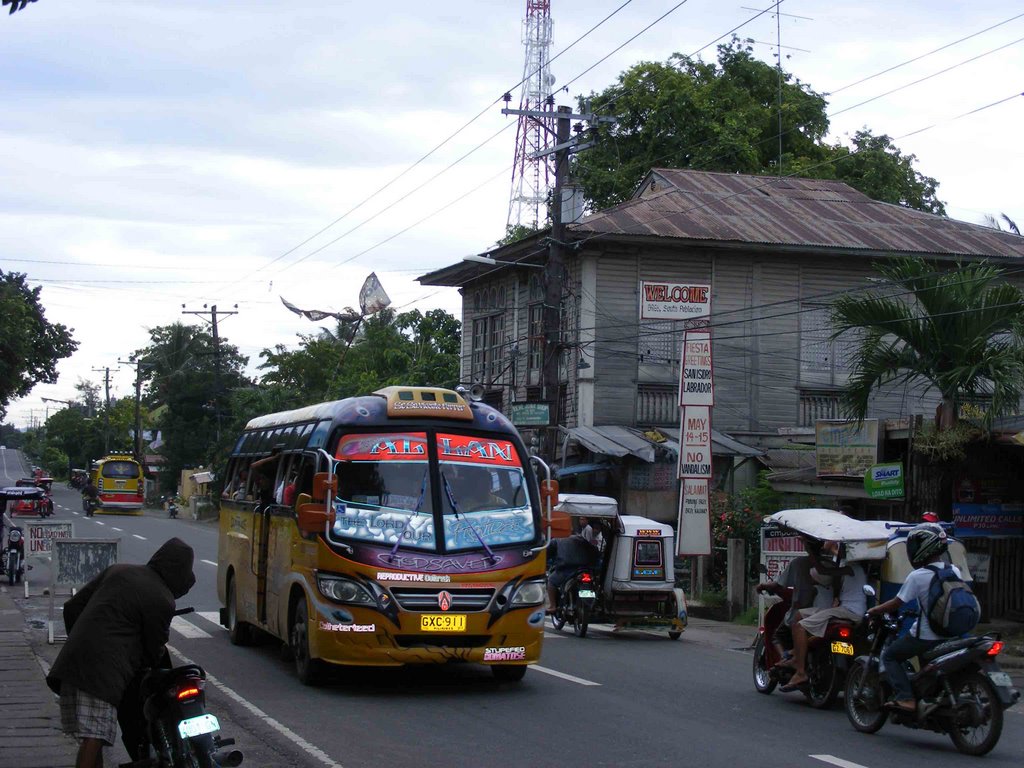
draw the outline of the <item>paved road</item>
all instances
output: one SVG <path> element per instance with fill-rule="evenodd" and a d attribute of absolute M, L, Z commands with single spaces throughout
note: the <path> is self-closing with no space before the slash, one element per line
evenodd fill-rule
<path fill-rule="evenodd" d="M 679 643 L 641 631 L 617 635 L 598 627 L 584 640 L 550 631 L 545 642 L 541 670 L 533 668 L 520 685 L 497 685 L 487 668 L 472 666 L 413 670 L 347 671 L 321 689 L 302 687 L 271 642 L 251 649 L 232 647 L 216 621 L 216 528 L 186 519 L 170 520 L 154 512 L 142 517 L 101 516 L 89 520 L 79 513 L 78 495 L 62 487 L 55 490 L 58 516 L 74 519 L 78 537 L 121 536 L 123 561 L 144 562 L 169 535 L 181 536 L 197 550 L 197 584 L 186 600 L 199 614 L 175 620 L 171 643 L 181 654 L 202 664 L 218 680 L 210 695 L 211 707 L 247 754 L 247 763 L 263 766 L 473 766 L 481 768 L 516 766 L 662 766 L 688 764 L 721 768 L 787 766 L 961 766 L 965 763 L 946 737 L 887 726 L 875 737 L 854 733 L 841 710 L 814 712 L 796 695 L 760 696 L 751 688 L 749 656 L 733 641 L 703 642 L 699 632 L 687 633 Z M 1007 712 L 1003 739 L 985 766 L 1019 766 L 1024 749 L 1024 707 Z M 40 598 L 27 601 L 37 612 Z"/>

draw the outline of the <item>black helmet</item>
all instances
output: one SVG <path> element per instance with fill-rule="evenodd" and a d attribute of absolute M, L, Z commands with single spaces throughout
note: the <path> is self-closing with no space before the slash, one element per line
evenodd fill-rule
<path fill-rule="evenodd" d="M 916 526 L 908 533 L 906 546 L 909 559 L 913 567 L 918 568 L 923 566 L 937 556 L 946 552 L 948 548 L 948 539 L 946 533 L 939 524 L 932 523 L 923 523 Z"/>

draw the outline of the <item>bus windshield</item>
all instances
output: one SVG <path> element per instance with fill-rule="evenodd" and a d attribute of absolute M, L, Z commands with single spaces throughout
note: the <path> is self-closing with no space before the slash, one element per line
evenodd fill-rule
<path fill-rule="evenodd" d="M 134 479 L 138 474 L 138 465 L 131 461 L 105 461 L 102 466 L 102 476 L 106 478 L 130 478 Z"/>
<path fill-rule="evenodd" d="M 338 495 L 335 500 L 335 518 L 330 537 L 433 552 L 440 551 L 436 530 L 443 529 L 443 549 L 450 552 L 493 547 L 532 541 L 536 534 L 523 470 L 516 450 L 509 441 L 445 434 L 436 435 L 438 464 L 433 467 L 429 459 L 428 434 L 419 432 L 347 435 L 341 439 L 337 452 Z M 434 483 L 440 483 L 441 510 L 434 509 Z"/>

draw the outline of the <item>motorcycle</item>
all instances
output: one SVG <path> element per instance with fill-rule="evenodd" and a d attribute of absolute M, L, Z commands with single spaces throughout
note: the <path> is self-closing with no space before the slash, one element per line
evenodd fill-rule
<path fill-rule="evenodd" d="M 169 518 L 177 518 L 178 514 L 178 507 L 176 503 L 174 498 L 167 498 L 167 506 L 168 514 Z"/>
<path fill-rule="evenodd" d="M 808 683 L 800 688 L 812 706 L 821 709 L 831 708 L 842 689 L 856 648 L 865 649 L 867 642 L 863 624 L 855 626 L 850 622 L 836 619 L 829 622 L 823 638 L 812 637 L 809 642 L 806 663 Z M 773 639 L 790 608 L 792 589 L 787 589 L 780 595 L 781 599 L 766 609 L 763 625 L 758 630 L 753 653 L 753 676 L 755 688 L 760 694 L 771 694 L 778 685 L 787 685 L 795 670 L 791 667 L 778 665 L 782 659 Z"/>
<path fill-rule="evenodd" d="M 1008 674 L 1001 670 L 996 660 L 1004 644 L 996 635 L 968 637 L 943 642 L 920 656 L 921 669 L 910 677 L 918 704 L 916 713 L 902 712 L 887 705 L 892 690 L 880 658 L 883 648 L 898 635 L 899 623 L 897 617 L 886 615 L 870 619 L 871 645 L 869 653 L 856 658 L 846 683 L 845 707 L 850 724 L 861 733 L 875 733 L 889 720 L 895 724 L 947 734 L 958 751 L 973 756 L 985 755 L 997 745 L 1002 730 L 1004 710 L 1017 702 L 1020 696 Z"/>
<path fill-rule="evenodd" d="M 99 505 L 98 501 L 96 499 L 83 496 L 83 508 L 87 517 L 93 517 L 95 512 Z"/>
<path fill-rule="evenodd" d="M 594 612 L 598 589 L 595 569 L 581 568 L 564 583 L 557 593 L 557 602 L 551 619 L 556 630 L 561 630 L 567 623 L 571 623 L 576 636 L 582 638 L 586 636 L 590 619 Z"/>
<path fill-rule="evenodd" d="M 24 576 L 24 548 L 23 533 L 21 527 L 13 526 L 9 531 L 7 544 L 4 549 L 4 568 L 11 586 L 15 585 Z"/>
<path fill-rule="evenodd" d="M 222 738 L 219 734 L 220 725 L 217 717 L 206 711 L 205 688 L 206 672 L 195 663 L 173 668 L 166 650 L 158 668 L 148 670 L 133 680 L 122 707 L 140 705 L 142 720 L 137 719 L 138 712 L 119 713 L 123 733 L 127 732 L 124 743 L 133 762 L 122 764 L 119 768 L 228 768 L 240 765 L 243 760 L 242 751 L 229 748 L 235 743 L 233 738 Z M 184 615 L 194 609 L 189 608 L 176 611 L 174 615 Z M 126 729 L 125 714 L 135 715 Z"/>

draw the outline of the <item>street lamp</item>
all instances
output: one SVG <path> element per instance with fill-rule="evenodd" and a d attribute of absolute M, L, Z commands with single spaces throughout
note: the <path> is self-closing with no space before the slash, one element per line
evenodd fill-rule
<path fill-rule="evenodd" d="M 514 266 L 540 269 L 544 269 L 544 265 L 527 263 L 520 261 L 499 261 L 490 257 L 478 255 L 463 256 L 462 260 L 466 262 L 471 262 L 485 264 L 490 266 L 503 267 L 510 267 Z"/>

